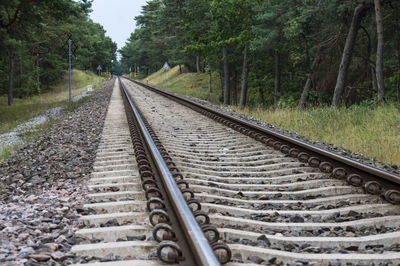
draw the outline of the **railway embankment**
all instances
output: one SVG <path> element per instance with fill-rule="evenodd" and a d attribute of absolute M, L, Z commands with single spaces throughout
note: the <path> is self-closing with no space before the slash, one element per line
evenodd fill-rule
<path fill-rule="evenodd" d="M 66 115 L 62 121 L 56 124 L 52 128 L 30 144 L 20 149 L 6 161 L 0 164 L 0 245 L 1 251 L 0 264 L 5 265 L 43 262 L 50 263 L 59 263 L 63 265 L 73 262 L 73 257 L 69 253 L 70 247 L 77 241 L 74 233 L 80 226 L 77 218 L 80 214 L 82 201 L 87 193 L 85 185 L 91 171 L 101 132 L 114 81 L 110 80 L 103 88 L 98 90 L 82 105 Z"/>

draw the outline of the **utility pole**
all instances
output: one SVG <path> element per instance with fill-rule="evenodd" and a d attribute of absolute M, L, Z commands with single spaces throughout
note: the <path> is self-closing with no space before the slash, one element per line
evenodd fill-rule
<path fill-rule="evenodd" d="M 69 102 L 70 104 L 72 100 L 71 83 L 71 43 L 72 41 L 70 37 L 68 40 L 68 53 L 69 69 Z"/>
<path fill-rule="evenodd" d="M 98 65 L 97 70 L 98 70 L 99 82 L 99 84 L 101 79 L 100 78 L 100 72 L 102 69 L 100 65 Z"/>
<path fill-rule="evenodd" d="M 68 38 L 63 47 L 65 51 L 65 54 L 68 55 L 68 63 L 69 81 L 69 103 L 73 102 L 72 101 L 72 65 L 71 61 L 72 57 L 73 54 L 76 58 L 76 54 L 75 53 L 78 48 L 75 43 L 73 43 L 71 33 L 70 35 L 69 33 Z"/>

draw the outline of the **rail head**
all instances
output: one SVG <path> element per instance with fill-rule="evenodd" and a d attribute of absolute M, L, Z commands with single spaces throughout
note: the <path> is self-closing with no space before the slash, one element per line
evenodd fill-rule
<path fill-rule="evenodd" d="M 198 265 L 205 265 L 216 266 L 220 264 L 203 232 L 187 204 L 169 169 L 146 127 L 144 122 L 139 112 L 125 87 L 121 82 L 122 89 L 128 101 L 133 114 L 138 124 L 143 137 L 158 170 L 168 197 L 173 207 L 189 243 Z"/>
<path fill-rule="evenodd" d="M 161 89 L 151 85 L 132 79 L 125 77 L 123 77 L 137 84 L 148 88 L 154 91 L 172 98 L 178 100 L 207 111 L 257 131 L 277 138 L 283 141 L 305 149 L 321 156 L 331 159 L 333 161 L 344 164 L 370 176 L 375 176 L 394 184 L 400 185 L 400 176 L 390 172 L 357 161 L 350 158 L 319 147 L 298 139 L 283 134 L 235 116 L 226 113 L 220 110 L 202 104 L 186 98 Z"/>

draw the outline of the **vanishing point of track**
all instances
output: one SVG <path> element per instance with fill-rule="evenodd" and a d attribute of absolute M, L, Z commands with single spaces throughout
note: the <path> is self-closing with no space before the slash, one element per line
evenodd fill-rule
<path fill-rule="evenodd" d="M 357 264 L 397 265 L 400 261 L 400 211 L 399 176 L 357 162 L 220 112 L 153 87 L 126 79 L 121 79 L 115 85 L 89 189 L 91 202 L 85 206 L 89 213 L 81 218 L 89 227 L 76 233 L 88 242 L 72 248 L 81 257 L 95 257 L 102 261 L 112 261 L 116 264 L 137 265 L 159 265 L 161 261 L 185 265 L 216 265 L 220 262 L 253 264 L 328 265 Z"/>

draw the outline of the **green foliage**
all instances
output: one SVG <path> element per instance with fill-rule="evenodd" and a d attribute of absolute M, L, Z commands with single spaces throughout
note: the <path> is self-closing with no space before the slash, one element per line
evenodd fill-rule
<path fill-rule="evenodd" d="M 396 101 L 397 99 L 397 85 L 399 81 L 398 80 L 398 73 L 396 72 L 395 71 L 392 75 L 392 76 L 385 78 L 384 83 L 385 84 L 385 88 L 387 88 L 388 92 L 387 90 L 386 98 L 391 102 Z M 399 69 L 398 71 L 400 71 Z"/>
<path fill-rule="evenodd" d="M 71 33 L 74 44 L 78 47 L 76 55 L 72 57 L 72 66 L 77 69 L 90 70 L 96 72 L 97 65 L 101 65 L 104 70 L 108 67 L 112 71 L 116 61 L 116 54 L 117 46 L 109 37 L 105 36 L 105 31 L 102 26 L 91 21 L 88 16 L 92 0 L 83 0 L 79 2 L 67 0 L 44 1 L 38 0 L 27 1 L 23 0 L 1 1 L 0 9 L 0 95 L 6 94 L 8 89 L 11 55 L 14 54 L 14 96 L 19 97 L 26 97 L 48 91 L 61 79 L 68 68 L 68 58 L 65 52 L 67 37 Z"/>
<path fill-rule="evenodd" d="M 318 91 L 314 90 L 309 93 L 309 101 L 312 105 L 317 106 L 319 105 L 322 106 L 326 105 L 324 106 L 330 105 L 332 97 L 331 93 L 330 93 L 326 91 Z"/>
<path fill-rule="evenodd" d="M 297 106 L 298 104 L 298 102 L 293 95 L 290 95 L 286 97 L 280 97 L 279 101 L 278 102 L 278 107 L 283 108 L 292 108 Z"/>
<path fill-rule="evenodd" d="M 343 48 L 355 7 L 360 3 L 366 1 L 312 0 L 286 1 L 274 0 L 261 1 L 252 0 L 150 0 L 143 8 L 142 14 L 136 18 L 138 28 L 132 34 L 126 46 L 121 49 L 122 59 L 121 69 L 126 72 L 137 63 L 146 75 L 158 70 L 166 60 L 172 65 L 185 64 L 185 70 L 195 71 L 197 55 L 201 60 L 201 68 L 223 74 L 221 47 L 227 47 L 231 79 L 231 84 L 240 87 L 240 75 L 242 70 L 243 50 L 246 45 L 249 49 L 248 104 L 253 105 L 269 105 L 273 103 L 274 79 L 275 68 L 274 61 L 274 54 L 277 50 L 280 54 L 281 84 L 281 105 L 292 106 L 298 102 L 308 74 L 312 72 L 311 81 L 311 88 L 308 99 L 309 105 L 325 105 L 331 101 Z M 371 0 L 367 4 L 370 8 L 362 23 L 363 29 L 359 31 L 352 63 L 349 70 L 345 103 L 348 105 L 374 98 L 370 66 L 375 62 L 376 23 L 373 11 L 373 4 Z M 400 1 L 393 1 L 383 6 L 385 41 L 384 75 L 388 101 L 396 100 L 396 86 L 398 67 L 398 58 L 393 57 L 400 44 Z M 311 70 L 312 62 L 318 57 L 315 67 Z"/>

